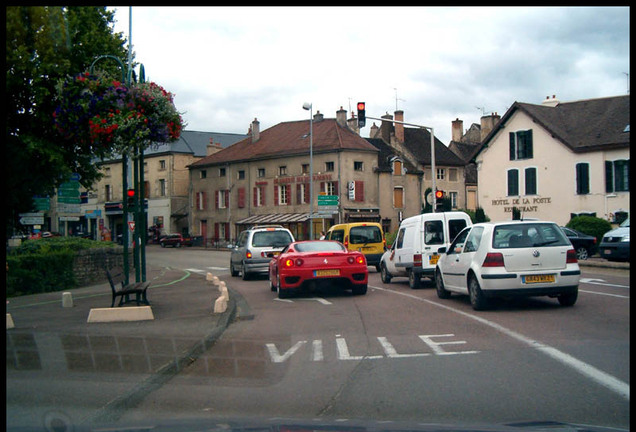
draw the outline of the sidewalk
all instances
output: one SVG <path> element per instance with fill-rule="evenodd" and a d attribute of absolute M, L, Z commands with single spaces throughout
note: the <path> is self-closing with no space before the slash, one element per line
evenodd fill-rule
<path fill-rule="evenodd" d="M 174 269 L 152 267 L 147 270 L 147 280 L 152 282 L 147 292 L 154 320 L 123 322 L 87 323 L 91 308 L 110 308 L 112 297 L 108 282 L 72 290 L 73 307 L 62 307 L 62 291 L 7 299 L 6 308 L 16 327 L 7 330 L 7 426 L 24 426 L 25 421 L 41 422 L 44 414 L 34 414 L 30 410 L 50 406 L 45 401 L 50 397 L 53 407 L 62 400 L 66 405 L 60 408 L 73 424 L 114 422 L 129 408 L 151 391 L 160 386 L 212 346 L 234 317 L 247 313 L 247 305 L 237 293 L 228 287 L 230 300 L 224 313 L 214 314 L 214 304 L 221 292 L 203 276 Z M 90 394 L 92 407 L 101 406 L 100 410 L 89 407 L 77 387 L 78 381 L 99 384 L 105 390 L 96 402 L 94 394 Z M 24 391 L 20 381 L 29 381 L 34 375 L 45 382 L 41 387 L 56 388 L 50 395 L 43 391 L 30 396 L 35 400 L 24 402 L 30 395 Z M 137 306 L 134 302 L 122 307 Z M 19 406 L 13 406 L 15 400 L 19 400 Z"/>

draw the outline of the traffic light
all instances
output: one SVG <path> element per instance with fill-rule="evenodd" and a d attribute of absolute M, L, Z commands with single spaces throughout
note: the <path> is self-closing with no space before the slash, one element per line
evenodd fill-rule
<path fill-rule="evenodd" d="M 135 190 L 131 188 L 127 189 L 127 205 L 129 210 L 134 208 L 135 206 Z"/>
<path fill-rule="evenodd" d="M 436 190 L 435 194 L 436 200 L 442 200 L 444 197 L 444 191 L 440 190 Z"/>
<path fill-rule="evenodd" d="M 435 203 L 436 205 L 434 211 L 435 212 L 443 211 L 444 207 L 444 201 L 443 203 L 444 195 L 444 191 L 440 190 L 436 190 L 435 193 Z"/>
<path fill-rule="evenodd" d="M 358 126 L 361 128 L 365 126 L 366 120 L 365 106 L 365 102 L 359 102 L 357 103 L 358 121 Z"/>

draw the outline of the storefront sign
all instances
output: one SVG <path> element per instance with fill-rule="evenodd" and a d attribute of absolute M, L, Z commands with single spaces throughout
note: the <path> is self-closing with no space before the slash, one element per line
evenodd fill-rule
<path fill-rule="evenodd" d="M 516 198 L 496 199 L 491 201 L 492 206 L 504 206 L 504 212 L 512 212 L 515 207 L 520 211 L 525 213 L 528 212 L 535 212 L 539 211 L 539 207 L 543 204 L 551 204 L 551 197 L 535 197 L 531 198 Z"/>

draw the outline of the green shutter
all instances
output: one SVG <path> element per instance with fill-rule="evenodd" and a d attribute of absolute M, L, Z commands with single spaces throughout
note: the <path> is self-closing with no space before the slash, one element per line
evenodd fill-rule
<path fill-rule="evenodd" d="M 514 132 L 510 132 L 509 135 L 510 139 L 509 144 L 509 156 L 510 160 L 516 160 L 516 151 L 515 140 L 516 136 Z"/>
<path fill-rule="evenodd" d="M 605 187 L 606 193 L 610 193 L 614 192 L 614 181 L 613 166 L 613 162 L 611 161 L 605 161 Z"/>

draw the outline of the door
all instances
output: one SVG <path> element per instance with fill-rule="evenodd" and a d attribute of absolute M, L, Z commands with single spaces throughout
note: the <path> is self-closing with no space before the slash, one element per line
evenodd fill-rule
<path fill-rule="evenodd" d="M 445 254 L 440 258 L 443 262 L 441 267 L 443 270 L 443 278 L 446 288 L 454 290 L 461 289 L 462 282 L 462 278 L 465 278 L 466 264 L 469 258 L 464 253 L 464 247 L 471 228 L 467 228 L 459 234 L 451 244 Z"/>
<path fill-rule="evenodd" d="M 401 228 L 391 248 L 389 258 L 385 262 L 387 268 L 390 274 L 394 276 L 402 275 L 404 273 L 404 269 L 400 267 L 399 262 L 400 264 L 403 253 L 404 247 L 404 240 L 405 236 L 406 228 Z"/>

